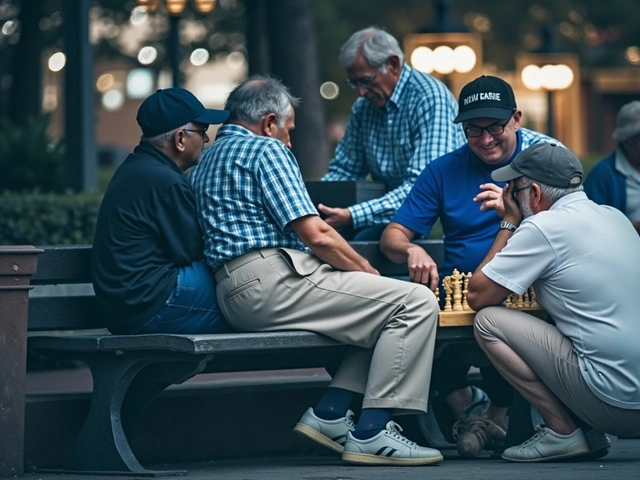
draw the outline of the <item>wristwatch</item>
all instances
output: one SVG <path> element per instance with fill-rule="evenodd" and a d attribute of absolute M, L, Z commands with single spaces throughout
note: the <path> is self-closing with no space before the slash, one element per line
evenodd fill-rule
<path fill-rule="evenodd" d="M 500 229 L 504 229 L 508 230 L 512 232 L 515 232 L 517 228 L 518 227 L 514 225 L 509 222 L 502 220 L 499 225 Z"/>

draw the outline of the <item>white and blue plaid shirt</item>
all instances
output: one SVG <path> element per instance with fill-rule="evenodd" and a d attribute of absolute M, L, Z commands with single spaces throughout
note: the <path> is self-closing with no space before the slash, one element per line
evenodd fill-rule
<path fill-rule="evenodd" d="M 355 228 L 388 223 L 407 195 L 418 176 L 429 162 L 465 144 L 466 139 L 461 125 L 453 123 L 458 111 L 457 101 L 444 84 L 435 78 L 404 65 L 398 82 L 390 98 L 383 109 L 376 108 L 364 98 L 360 98 L 354 103 L 345 134 L 338 146 L 323 181 L 363 180 L 370 174 L 373 180 L 385 182 L 388 193 L 381 197 L 349 207 Z"/>
<path fill-rule="evenodd" d="M 205 255 L 209 266 L 215 270 L 228 261 L 255 249 L 277 247 L 308 251 L 295 232 L 288 224 L 293 220 L 309 215 L 319 215 L 307 193 L 296 159 L 283 143 L 273 138 L 259 136 L 238 125 L 223 125 L 218 131 L 214 144 L 204 152 L 200 161 L 191 171 L 189 178 L 195 192 L 198 214 L 205 238 Z"/>

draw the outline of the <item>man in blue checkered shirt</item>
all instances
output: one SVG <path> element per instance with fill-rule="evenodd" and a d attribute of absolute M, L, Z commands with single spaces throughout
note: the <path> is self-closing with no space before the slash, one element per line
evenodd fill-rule
<path fill-rule="evenodd" d="M 440 451 L 419 446 L 401 435 L 399 426 L 390 419 L 393 413 L 426 412 L 438 316 L 436 296 L 426 286 L 383 277 L 332 228 L 320 218 L 308 195 L 295 158 L 290 150 L 290 133 L 295 125 L 294 107 L 298 102 L 278 80 L 262 77 L 251 77 L 231 92 L 225 107 L 230 113 L 229 119 L 219 130 L 214 145 L 206 151 L 189 177 L 195 192 L 199 218 L 205 233 L 205 256 L 215 273 L 217 297 L 221 310 L 232 326 L 240 331 L 306 330 L 320 333 L 352 346 L 318 404 L 304 413 L 293 431 L 340 454 L 345 462 L 372 465 L 423 465 L 441 462 Z M 350 406 L 357 394 L 363 394 L 362 412 L 356 425 Z"/>
<path fill-rule="evenodd" d="M 431 76 L 413 69 L 404 63 L 404 56 L 396 39 L 386 32 L 377 28 L 367 28 L 353 34 L 342 48 L 339 59 L 348 76 L 347 83 L 358 92 L 360 98 L 354 103 L 345 134 L 338 146 L 323 181 L 343 181 L 364 180 L 369 174 L 373 180 L 384 182 L 388 192 L 382 197 L 343 208 L 334 208 L 320 204 L 318 208 L 328 224 L 336 228 L 351 226 L 356 229 L 355 240 L 377 240 L 409 192 L 419 174 L 429 162 L 463 145 L 465 140 L 462 128 L 453 122 L 459 110 L 455 98 L 443 83 Z"/>

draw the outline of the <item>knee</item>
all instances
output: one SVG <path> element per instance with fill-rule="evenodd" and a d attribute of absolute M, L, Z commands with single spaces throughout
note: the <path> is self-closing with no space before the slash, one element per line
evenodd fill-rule
<path fill-rule="evenodd" d="M 406 304 L 408 308 L 423 312 L 427 312 L 430 314 L 434 313 L 437 315 L 439 312 L 439 307 L 434 292 L 424 285 L 414 283 L 410 283 L 411 287 L 407 294 L 406 300 Z"/>
<path fill-rule="evenodd" d="M 495 339 L 495 330 L 497 326 L 495 319 L 496 310 L 500 307 L 486 307 L 477 312 L 474 318 L 474 335 L 479 344 L 481 344 Z"/>

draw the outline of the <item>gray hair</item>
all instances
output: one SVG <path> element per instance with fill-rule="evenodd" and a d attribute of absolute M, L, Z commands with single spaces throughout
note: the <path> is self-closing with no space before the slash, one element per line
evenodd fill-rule
<path fill-rule="evenodd" d="M 342 67 L 346 69 L 351 67 L 360 53 L 371 67 L 378 68 L 384 65 L 390 55 L 398 55 L 401 65 L 404 61 L 404 54 L 397 40 L 391 35 L 382 29 L 374 27 L 369 27 L 353 34 L 342 47 L 339 57 L 339 62 Z"/>
<path fill-rule="evenodd" d="M 153 137 L 145 137 L 144 134 L 141 138 L 141 141 L 149 144 L 157 149 L 162 150 L 169 146 L 175 134 L 180 130 L 188 128 L 192 122 L 189 123 L 167 132 L 157 135 Z"/>
<path fill-rule="evenodd" d="M 523 187 L 528 187 L 534 182 L 540 186 L 541 193 L 543 194 L 545 198 L 554 203 L 561 198 L 572 193 L 583 191 L 584 189 L 582 184 L 575 187 L 566 188 L 562 188 L 548 185 L 535 180 L 530 179 L 529 177 L 523 176 L 524 183 Z"/>
<path fill-rule="evenodd" d="M 252 75 L 234 89 L 228 96 L 225 107 L 230 113 L 229 119 L 246 123 L 250 125 L 258 124 L 265 114 L 274 113 L 279 127 L 283 128 L 286 120 L 291 117 L 293 108 L 299 106 L 300 100 L 292 95 L 287 87 L 283 85 L 281 81 L 273 77 L 257 75 Z"/>

